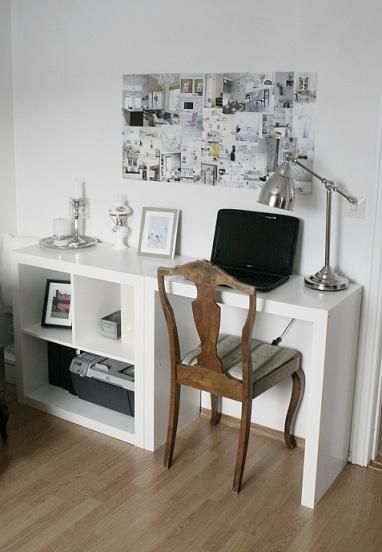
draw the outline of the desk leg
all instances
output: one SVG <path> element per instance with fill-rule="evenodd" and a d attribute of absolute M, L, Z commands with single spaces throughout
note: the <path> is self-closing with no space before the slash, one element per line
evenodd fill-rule
<path fill-rule="evenodd" d="M 145 356 L 144 360 L 145 366 L 144 374 L 145 420 L 145 448 L 149 450 L 154 451 L 165 443 L 167 432 L 170 390 L 170 364 L 168 335 L 164 317 L 160 303 L 156 280 L 147 278 L 145 285 Z M 178 430 L 180 431 L 199 416 L 200 410 L 200 391 L 182 386 Z M 178 303 L 178 308 L 182 310 L 182 302 L 188 301 L 189 308 L 189 299 L 173 296 L 174 301 Z M 186 342 L 186 350 L 192 349 L 195 345 L 194 341 L 191 348 Z"/>
<path fill-rule="evenodd" d="M 348 459 L 355 374 L 357 354 L 361 292 L 354 294 L 332 311 L 329 316 L 321 315 L 313 324 L 313 338 L 310 371 L 307 380 L 308 420 L 305 448 L 302 495 L 301 504 L 313 509 L 342 470 Z"/>
<path fill-rule="evenodd" d="M 325 361 L 326 335 L 326 320 L 324 319 L 313 323 L 312 342 L 311 361 L 305 391 L 308 408 L 308 419 L 305 446 L 302 492 L 301 505 L 311 508 L 314 508 L 317 502 L 316 497 L 317 461 L 318 455 L 322 397 L 323 380 Z"/>

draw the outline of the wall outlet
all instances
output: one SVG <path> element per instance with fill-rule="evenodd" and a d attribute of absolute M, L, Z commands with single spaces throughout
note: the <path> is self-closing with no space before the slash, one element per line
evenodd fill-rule
<path fill-rule="evenodd" d="M 365 208 L 366 200 L 365 198 L 361 198 L 356 202 L 358 203 L 350 203 L 347 201 L 345 201 L 345 205 L 344 212 L 345 216 L 357 218 L 364 218 L 365 216 Z"/>

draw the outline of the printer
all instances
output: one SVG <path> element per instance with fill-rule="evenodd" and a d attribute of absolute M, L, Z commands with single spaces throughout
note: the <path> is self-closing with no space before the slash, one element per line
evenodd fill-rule
<path fill-rule="evenodd" d="M 72 359 L 69 369 L 74 389 L 79 398 L 111 409 L 134 417 L 134 365 L 86 352 L 83 352 Z"/>

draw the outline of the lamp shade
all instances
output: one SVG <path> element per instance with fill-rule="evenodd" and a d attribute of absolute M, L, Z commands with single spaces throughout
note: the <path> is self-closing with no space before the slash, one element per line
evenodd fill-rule
<path fill-rule="evenodd" d="M 286 210 L 293 210 L 295 194 L 294 188 L 294 184 L 292 176 L 292 169 L 290 161 L 284 161 L 278 168 L 270 178 L 266 182 L 259 194 L 258 202 L 265 205 Z"/>

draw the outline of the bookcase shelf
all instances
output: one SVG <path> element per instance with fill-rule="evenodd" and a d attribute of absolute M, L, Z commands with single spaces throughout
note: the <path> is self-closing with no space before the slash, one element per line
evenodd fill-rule
<path fill-rule="evenodd" d="M 149 450 L 154 450 L 163 444 L 168 411 L 169 377 L 168 346 L 167 337 L 158 342 L 153 335 L 154 325 L 164 326 L 161 315 L 149 305 L 145 293 L 146 283 L 156 281 L 156 271 L 159 263 L 156 259 L 139 257 L 135 250 L 115 251 L 107 244 L 98 244 L 94 247 L 76 252 L 68 251 L 58 252 L 36 246 L 32 246 L 12 252 L 12 268 L 15 280 L 14 315 L 18 397 L 19 401 L 67 420 Z M 134 391 L 134 417 L 93 403 L 77 396 L 58 386 L 59 378 L 49 378 L 48 349 L 49 342 L 73 349 L 94 354 L 134 365 L 135 376 Z M 71 300 L 72 328 L 41 327 L 41 322 L 47 279 L 71 282 Z M 116 311 L 121 311 L 121 336 L 117 339 L 106 338 L 100 334 L 100 319 Z M 194 394 L 189 400 L 186 392 L 186 408 L 181 411 L 179 426 L 183 427 L 198 416 L 200 407 L 200 394 Z M 61 360 L 51 354 L 50 359 L 54 358 L 57 366 Z M 65 351 L 65 355 L 71 356 L 71 352 Z"/>
<path fill-rule="evenodd" d="M 27 256 L 17 264 L 17 275 L 18 283 L 16 323 L 20 331 L 16 337 L 20 371 L 18 390 L 20 399 L 27 404 L 86 427 L 140 446 L 144 446 L 142 380 L 143 382 L 141 355 L 136 355 L 136 347 L 142 349 L 141 324 L 140 320 L 143 309 L 143 279 L 132 278 L 126 273 L 122 273 L 111 263 L 103 263 L 110 266 L 108 270 L 101 266 L 86 266 L 86 260 L 90 255 L 68 253 L 67 255 L 43 254 L 31 258 Z M 135 392 L 135 417 L 83 400 L 58 386 L 49 384 L 48 347 L 49 342 L 135 365 L 137 385 L 133 386 L 140 391 Z M 71 281 L 71 298 L 72 328 L 45 327 L 41 325 L 43 303 L 47 279 Z M 115 340 L 104 337 L 100 334 L 100 319 L 108 314 L 121 310 L 122 328 L 121 337 Z M 79 255 L 85 259 L 85 266 L 79 260 Z"/>

